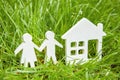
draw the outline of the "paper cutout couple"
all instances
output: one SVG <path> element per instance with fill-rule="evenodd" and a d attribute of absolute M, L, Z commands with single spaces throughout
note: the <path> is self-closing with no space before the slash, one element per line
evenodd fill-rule
<path fill-rule="evenodd" d="M 22 38 L 23 38 L 23 42 L 19 45 L 15 51 L 14 52 L 16 56 L 18 53 L 19 52 L 22 50 L 23 50 L 21 59 L 20 63 L 23 64 L 24 64 L 25 67 L 28 67 L 28 63 L 30 63 L 30 67 L 35 67 L 35 66 L 34 62 L 37 61 L 36 55 L 34 49 L 34 48 L 41 52 L 46 46 L 46 51 L 44 63 L 45 63 L 49 62 L 52 57 L 52 60 L 55 65 L 57 62 L 56 56 L 55 53 L 55 45 L 59 46 L 59 47 L 63 48 L 63 47 L 58 41 L 54 39 L 55 34 L 51 31 L 47 31 L 45 35 L 46 39 L 45 39 L 40 47 L 39 47 L 35 44 L 32 42 L 32 37 L 29 33 L 25 33 Z"/>

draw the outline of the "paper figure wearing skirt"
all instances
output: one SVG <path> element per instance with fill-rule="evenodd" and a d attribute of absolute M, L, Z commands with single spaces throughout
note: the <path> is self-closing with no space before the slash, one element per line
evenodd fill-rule
<path fill-rule="evenodd" d="M 30 34 L 26 33 L 25 33 L 22 38 L 23 38 L 23 41 L 17 48 L 14 52 L 15 52 L 15 55 L 18 55 L 16 54 L 22 50 L 22 54 L 20 63 L 23 64 L 24 64 L 25 67 L 28 67 L 28 63 L 30 63 L 30 67 L 35 67 L 35 66 L 34 62 L 37 61 L 36 55 L 34 49 L 35 47 L 38 51 L 39 49 L 40 48 L 36 46 L 32 41 L 32 36 Z"/>

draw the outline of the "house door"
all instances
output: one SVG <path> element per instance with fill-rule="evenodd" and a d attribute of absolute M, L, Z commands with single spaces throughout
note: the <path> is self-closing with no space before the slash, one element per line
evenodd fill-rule
<path fill-rule="evenodd" d="M 97 56 L 97 46 L 98 40 L 89 40 L 88 43 L 88 58 L 93 58 Z"/>

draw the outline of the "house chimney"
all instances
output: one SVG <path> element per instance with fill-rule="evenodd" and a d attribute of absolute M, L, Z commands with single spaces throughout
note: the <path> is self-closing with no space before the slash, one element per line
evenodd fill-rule
<path fill-rule="evenodd" d="M 97 46 L 97 51 L 99 59 L 100 61 L 102 58 L 102 37 L 103 36 L 98 36 L 101 38 L 98 39 Z M 102 23 L 98 23 L 97 26 L 97 27 L 101 34 L 102 35 L 103 29 L 103 24 Z"/>
<path fill-rule="evenodd" d="M 103 24 L 102 23 L 98 23 L 97 26 L 100 31 L 103 31 Z"/>

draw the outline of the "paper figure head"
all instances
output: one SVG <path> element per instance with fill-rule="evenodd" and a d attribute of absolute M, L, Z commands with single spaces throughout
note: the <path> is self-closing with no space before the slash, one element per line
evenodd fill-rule
<path fill-rule="evenodd" d="M 46 38 L 49 39 L 53 39 L 55 35 L 52 31 L 47 31 L 45 34 Z"/>
<path fill-rule="evenodd" d="M 32 41 L 32 37 L 29 33 L 25 33 L 22 37 L 25 42 Z"/>

